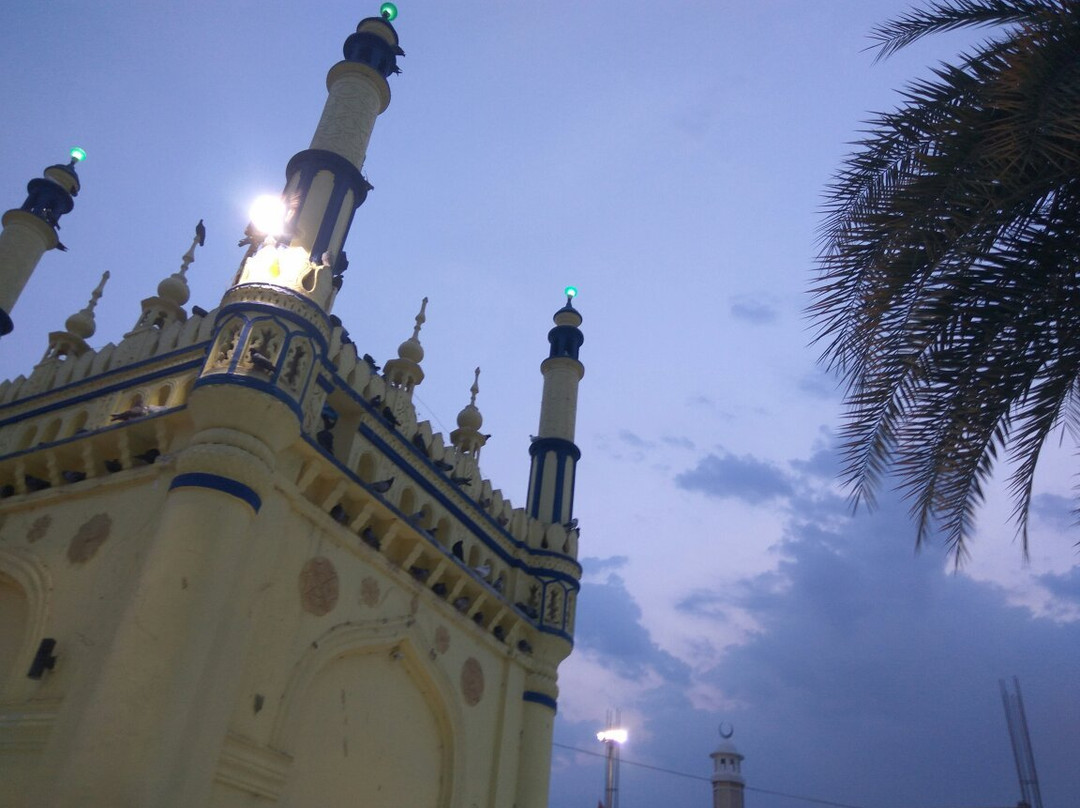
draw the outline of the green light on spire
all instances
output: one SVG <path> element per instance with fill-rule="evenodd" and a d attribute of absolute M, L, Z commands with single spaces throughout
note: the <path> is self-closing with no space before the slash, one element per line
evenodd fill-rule
<path fill-rule="evenodd" d="M 69 154 L 73 161 L 78 162 L 84 161 L 86 158 L 86 151 L 80 147 L 76 146 L 71 148 Z"/>
<path fill-rule="evenodd" d="M 572 298 L 576 297 L 578 293 L 578 289 L 574 286 L 566 286 L 564 292 L 568 298 Z"/>
<path fill-rule="evenodd" d="M 380 14 L 385 20 L 389 22 L 395 19 L 399 13 L 397 7 L 394 3 L 386 2 L 380 6 Z"/>

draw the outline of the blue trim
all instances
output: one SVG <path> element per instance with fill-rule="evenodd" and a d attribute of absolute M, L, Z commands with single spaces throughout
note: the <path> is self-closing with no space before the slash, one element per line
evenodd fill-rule
<path fill-rule="evenodd" d="M 559 325 L 549 331 L 548 338 L 550 345 L 549 358 L 566 357 L 578 361 L 579 357 L 579 350 L 584 341 L 584 337 L 582 333 L 577 327 L 568 325 Z"/>
<path fill-rule="evenodd" d="M 568 456 L 572 457 L 575 462 L 579 461 L 581 456 L 580 449 L 571 441 L 563 438 L 555 437 L 541 437 L 530 443 L 530 456 L 534 457 L 541 452 L 553 451 L 561 457 Z"/>
<path fill-rule="evenodd" d="M 554 497 L 552 507 L 552 513 L 547 521 L 561 523 L 564 521 L 562 517 L 563 507 L 563 492 L 569 458 L 560 455 L 557 459 L 557 465 L 555 479 Z M 573 491 L 571 491 L 568 512 L 572 512 Z"/>
<path fill-rule="evenodd" d="M 352 210 L 349 217 L 349 222 L 372 188 L 355 165 L 337 153 L 319 149 L 308 149 L 295 154 L 290 160 L 286 168 L 287 186 L 295 176 L 297 184 L 294 192 L 298 195 L 297 210 L 302 210 L 306 205 L 311 186 L 319 172 L 328 171 L 333 178 L 332 189 L 320 222 L 319 229 L 309 250 L 309 256 L 320 256 L 328 249 L 331 236 L 340 216 L 345 196 L 349 191 L 353 192 Z"/>
<path fill-rule="evenodd" d="M 333 392 L 334 386 L 330 380 L 320 374 L 317 378 L 316 381 L 320 388 L 329 394 Z"/>
<path fill-rule="evenodd" d="M 527 508 L 530 516 L 552 522 L 560 522 L 564 496 L 563 487 L 568 463 L 580 461 L 581 451 L 572 441 L 557 437 L 543 437 L 535 440 L 530 444 L 529 452 L 534 461 L 528 485 Z M 551 514 L 540 514 L 540 497 L 546 470 L 548 452 L 556 454 L 555 486 L 552 510 Z M 569 509 L 572 513 L 573 498 L 573 488 L 570 493 Z"/>
<path fill-rule="evenodd" d="M 522 697 L 524 701 L 538 704 L 550 708 L 552 711 L 557 713 L 557 704 L 556 700 L 546 694 L 535 691 L 524 691 Z"/>
<path fill-rule="evenodd" d="M 169 365 L 160 369 L 157 373 L 152 373 L 130 379 L 104 387 L 96 387 L 90 392 L 70 398 L 65 398 L 55 403 L 34 410 L 30 410 L 0 421 L 0 428 L 33 417 L 58 409 L 65 408 L 83 401 L 99 399 L 113 392 L 129 389 L 145 382 L 161 376 L 173 375 L 180 371 L 202 367 L 209 342 L 203 342 L 187 348 L 137 363 L 116 368 L 95 376 L 88 376 L 59 388 L 14 401 L 0 407 L 1 410 L 24 405 L 28 402 L 45 397 L 52 398 L 67 390 L 98 381 L 108 376 L 127 372 L 134 368 L 153 362 L 161 362 L 177 354 L 186 353 L 197 347 L 201 352 L 201 357 L 176 365 Z"/>
<path fill-rule="evenodd" d="M 170 490 L 185 487 L 200 487 L 219 491 L 237 498 L 250 505 L 257 514 L 261 507 L 261 498 L 252 488 L 239 482 L 226 477 L 214 474 L 201 472 L 190 472 L 177 475 L 170 484 Z"/>
<path fill-rule="evenodd" d="M 303 412 L 296 400 L 269 381 L 264 381 L 249 375 L 228 372 L 224 371 L 201 376 L 196 380 L 192 390 L 212 385 L 232 385 L 250 388 L 267 394 L 286 404 L 301 422 L 303 421 Z"/>
<path fill-rule="evenodd" d="M 322 334 L 311 322 L 302 316 L 283 308 L 273 305 L 252 301 L 234 301 L 220 309 L 214 325 L 214 335 L 215 339 L 227 315 L 240 314 L 247 323 L 256 322 L 260 317 L 244 316 L 244 312 L 256 311 L 273 319 L 285 320 L 299 326 L 315 339 L 324 354 L 328 351 L 329 346 Z M 332 330 L 328 314 L 309 298 L 283 286 L 260 282 L 238 284 L 230 289 L 240 289 L 248 286 L 269 288 L 278 293 L 284 293 L 305 306 L 318 316 L 325 325 L 328 332 Z"/>
<path fill-rule="evenodd" d="M 4 309 L 0 308 L 0 336 L 10 333 L 13 329 L 13 322 L 8 313 Z"/>

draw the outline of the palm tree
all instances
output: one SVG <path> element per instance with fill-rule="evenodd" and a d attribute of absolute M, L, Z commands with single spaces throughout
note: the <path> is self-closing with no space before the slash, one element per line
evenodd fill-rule
<path fill-rule="evenodd" d="M 874 118 L 829 188 L 819 272 L 810 309 L 825 351 L 821 359 L 847 381 L 844 476 L 856 499 L 871 503 L 884 475 L 896 473 L 917 522 L 917 547 L 935 527 L 941 529 L 958 563 L 964 558 L 985 484 L 999 461 L 1007 461 L 1015 518 L 1026 556 L 1033 477 L 1046 437 L 1060 429 L 1076 443 L 1080 421 L 1080 0 L 935 0 L 877 28 L 872 34 L 881 59 L 928 34 L 965 27 L 994 26 L 990 39 L 904 89 L 900 108 Z"/>

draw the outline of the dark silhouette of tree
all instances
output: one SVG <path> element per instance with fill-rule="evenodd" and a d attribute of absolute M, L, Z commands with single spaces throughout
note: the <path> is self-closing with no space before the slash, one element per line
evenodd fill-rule
<path fill-rule="evenodd" d="M 1007 461 L 1016 522 L 1026 556 L 1033 475 L 1044 443 L 1059 430 L 1076 444 L 1080 420 L 1080 0 L 934 0 L 879 27 L 872 34 L 881 59 L 929 34 L 966 27 L 993 26 L 989 40 L 903 89 L 900 108 L 874 118 L 828 190 L 820 268 L 810 309 L 824 350 L 822 361 L 842 375 L 848 387 L 844 428 L 845 477 L 857 501 L 871 502 L 885 475 L 896 473 L 917 522 L 917 544 L 933 529 L 941 529 L 958 563 L 963 559 L 986 481 L 999 461 Z"/>

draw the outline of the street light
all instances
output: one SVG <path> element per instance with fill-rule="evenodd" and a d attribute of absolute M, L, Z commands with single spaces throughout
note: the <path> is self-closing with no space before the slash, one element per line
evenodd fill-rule
<path fill-rule="evenodd" d="M 610 713 L 608 719 L 609 728 L 597 733 L 597 739 L 607 747 L 607 757 L 605 795 L 603 808 L 618 808 L 619 753 L 621 745 L 628 741 L 628 733 L 626 729 L 612 726 Z M 616 711 L 615 723 L 619 723 L 619 715 Z"/>

